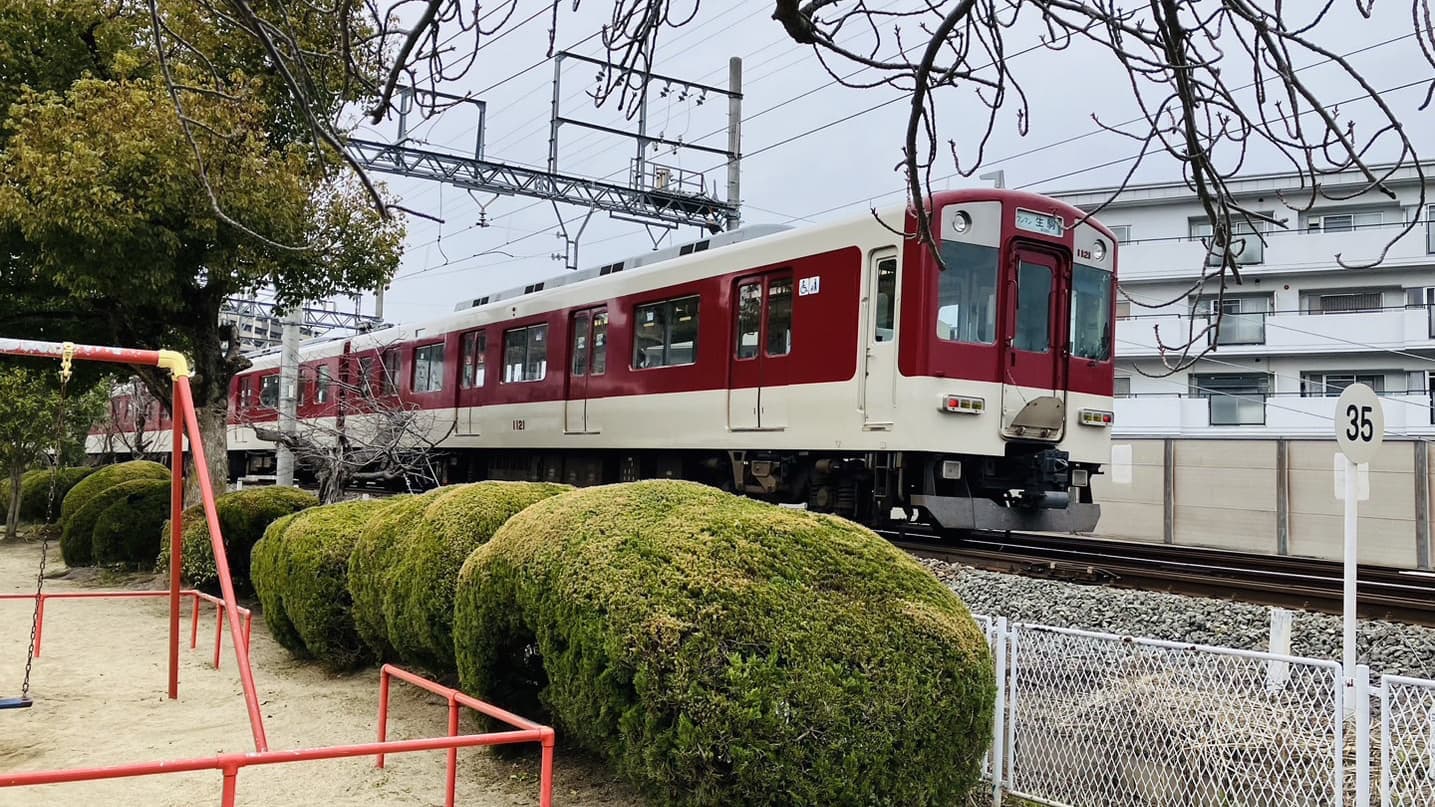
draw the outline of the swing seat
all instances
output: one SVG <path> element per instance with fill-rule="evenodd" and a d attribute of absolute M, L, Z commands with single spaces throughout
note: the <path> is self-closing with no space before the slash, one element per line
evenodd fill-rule
<path fill-rule="evenodd" d="M 28 697 L 19 697 L 17 698 L 8 698 L 0 699 L 0 710 L 17 709 L 29 708 L 33 705 L 33 701 Z"/>

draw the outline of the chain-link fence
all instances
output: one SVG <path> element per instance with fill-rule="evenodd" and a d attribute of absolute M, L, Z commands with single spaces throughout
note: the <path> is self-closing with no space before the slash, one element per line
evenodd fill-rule
<path fill-rule="evenodd" d="M 1408 678 L 1397 676 L 1383 676 L 1380 680 L 1379 698 L 1380 794 L 1382 807 L 1428 807 L 1435 804 L 1435 681 Z"/>

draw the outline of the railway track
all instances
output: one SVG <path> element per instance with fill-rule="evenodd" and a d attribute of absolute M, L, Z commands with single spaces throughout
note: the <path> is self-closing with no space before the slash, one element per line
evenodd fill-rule
<path fill-rule="evenodd" d="M 879 531 L 897 546 L 914 554 L 989 570 L 1067 581 L 1228 599 L 1339 614 L 1342 606 L 1342 564 L 1323 560 L 1079 537 L 1032 534 L 996 534 L 944 540 L 933 534 Z M 1435 573 L 1361 565 L 1358 570 L 1358 610 L 1361 617 L 1435 626 Z"/>

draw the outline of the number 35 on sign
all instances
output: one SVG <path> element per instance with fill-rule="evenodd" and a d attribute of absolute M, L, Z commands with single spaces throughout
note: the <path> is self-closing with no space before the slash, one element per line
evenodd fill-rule
<path fill-rule="evenodd" d="M 1369 463 L 1381 447 L 1385 426 L 1382 407 L 1379 398 L 1369 386 L 1362 384 L 1351 384 L 1342 392 L 1335 409 L 1335 431 L 1337 442 L 1343 454 L 1354 463 Z"/>

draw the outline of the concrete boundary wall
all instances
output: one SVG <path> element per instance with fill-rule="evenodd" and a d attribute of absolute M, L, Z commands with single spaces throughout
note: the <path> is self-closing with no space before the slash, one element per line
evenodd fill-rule
<path fill-rule="evenodd" d="M 1093 482 L 1094 493 L 1103 510 L 1096 534 L 1102 537 L 1339 560 L 1342 554 L 1343 504 L 1336 496 L 1337 445 L 1333 440 L 1138 438 L 1113 440 L 1113 460 Z M 1360 502 L 1360 562 L 1402 568 L 1431 569 L 1430 511 L 1433 496 L 1427 440 L 1387 440 L 1376 460 L 1360 472 L 1368 478 L 1369 498 Z"/>

